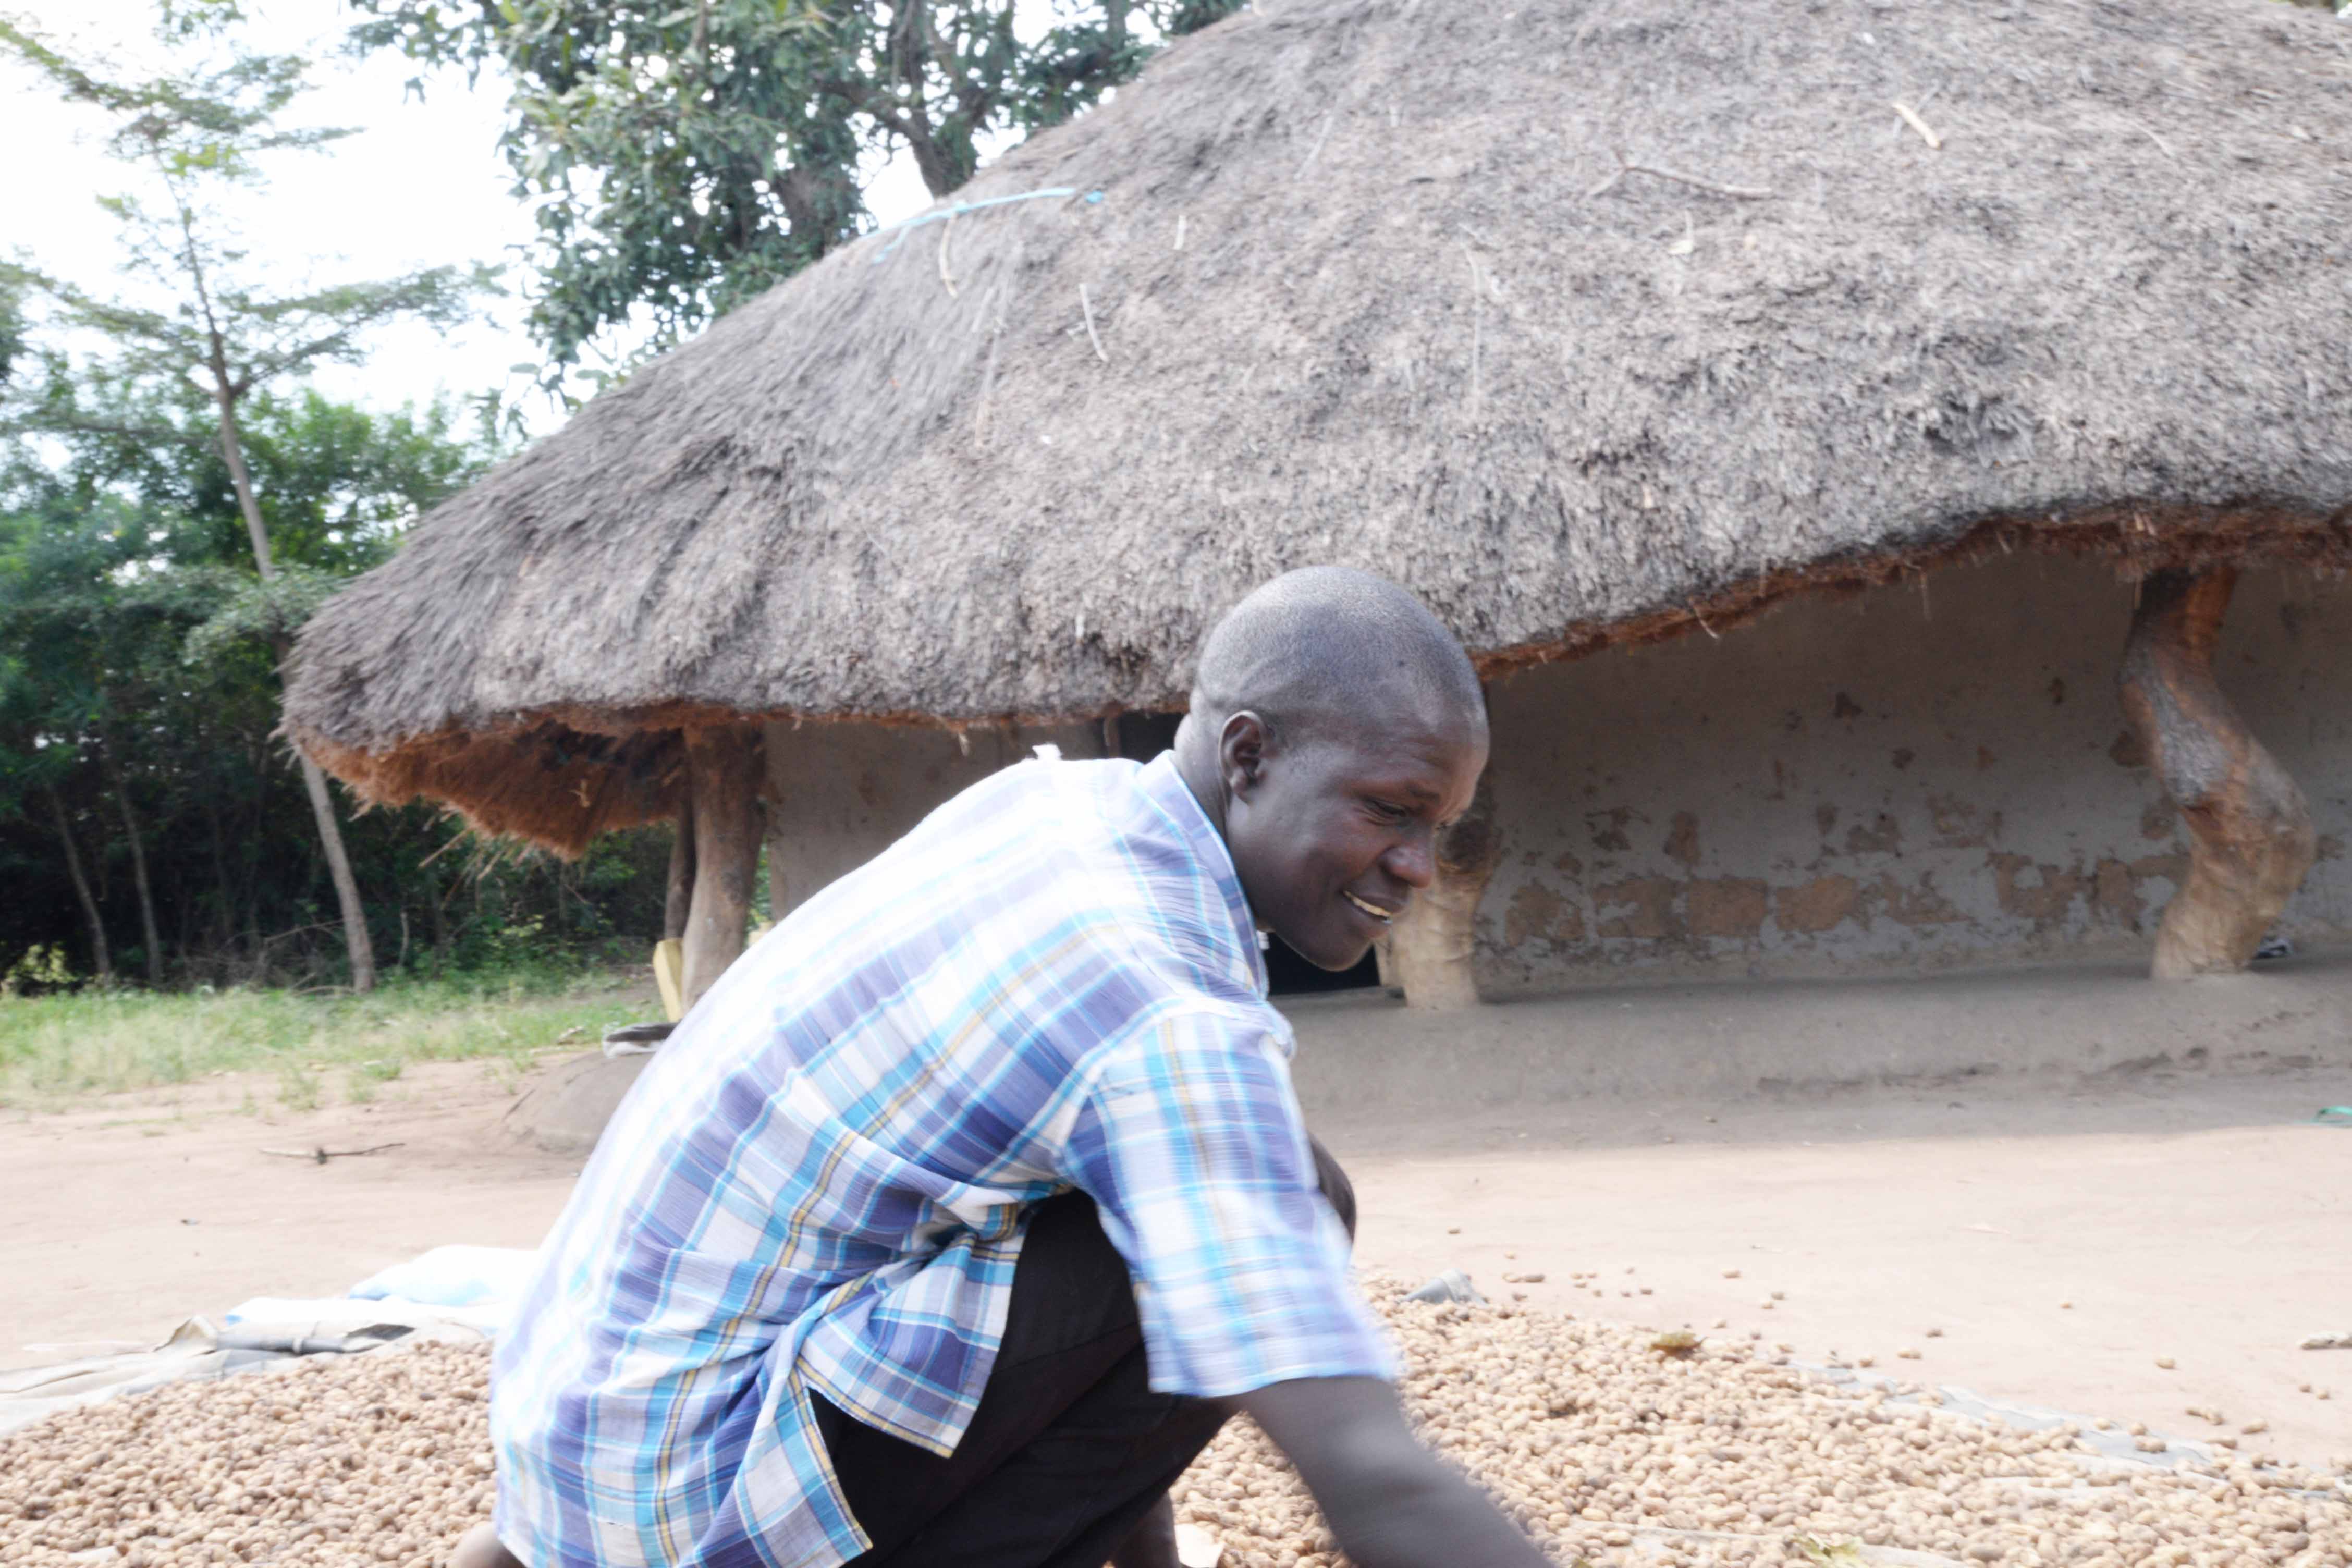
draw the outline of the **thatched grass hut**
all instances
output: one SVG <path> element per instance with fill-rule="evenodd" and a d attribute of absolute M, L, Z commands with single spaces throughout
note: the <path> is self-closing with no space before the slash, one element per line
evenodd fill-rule
<path fill-rule="evenodd" d="M 2114 910 L 2201 877 L 2160 967 L 2238 964 L 2347 816 L 2340 785 L 2312 813 L 2210 681 L 2211 640 L 2238 571 L 2269 563 L 2332 582 L 2352 548 L 2352 26 L 2259 0 L 1907 0 L 1708 7 L 1645 0 L 1497 6 L 1418 0 L 1273 0 L 1177 45 L 1111 104 L 1008 154 L 940 210 L 846 247 L 643 371 L 423 522 L 404 552 L 332 602 L 302 635 L 287 720 L 302 748 L 371 799 L 441 798 L 483 826 L 562 849 L 692 806 L 703 973 L 734 952 L 764 792 L 781 845 L 842 857 L 812 810 L 902 812 L 1031 728 L 1181 707 L 1195 639 L 1219 609 L 1281 569 L 1341 561 L 1408 583 L 1454 624 L 1493 678 L 1553 665 L 1497 691 L 1493 832 L 1456 849 L 1452 921 L 1406 964 L 1423 994 L 1462 994 L 1474 928 L 1491 984 L 1543 984 L 1586 964 L 1877 963 L 1871 924 L 1893 918 L 1902 962 L 2011 953 L 2084 935 L 2108 861 L 2124 867 Z M 2049 805 L 2074 859 L 2003 842 L 2001 767 L 2076 768 L 1972 736 L 1895 740 L 1969 680 L 2019 745 L 2038 745 L 2043 663 L 2114 658 L 2137 605 L 2126 723 L 2077 677 L 2074 703 L 2125 769 L 2011 793 Z M 1913 685 L 1849 692 L 1916 637 L 1818 658 L 1893 600 L 1740 630 L 1776 605 L 1893 584 L 1962 640 L 1922 652 Z M 2265 587 L 2313 628 L 2277 668 L 2313 684 L 2352 674 L 2341 599 Z M 1898 777 L 1789 782 L 1802 731 L 1876 734 Z M 1662 706 L 1608 733 L 1581 724 L 1582 702 L 1631 668 Z M 2341 701 L 2290 727 L 2301 758 L 2352 773 Z M 1783 822 L 1717 829 L 1709 788 L 1819 826 L 1814 847 Z M 1950 773 L 1938 824 L 1903 822 L 1895 788 Z M 1679 723 L 1766 749 L 1648 742 Z M 1664 663 L 1605 667 L 1608 648 L 1647 648 Z M 1946 858 L 1904 870 L 1902 835 Z M 2190 815 L 2157 823 L 2160 779 Z M 2314 921 L 2347 922 L 2334 883 Z"/>

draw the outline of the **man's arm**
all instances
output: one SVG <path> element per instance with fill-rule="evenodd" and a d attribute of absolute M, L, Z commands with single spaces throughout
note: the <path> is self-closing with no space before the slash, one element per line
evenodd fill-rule
<path fill-rule="evenodd" d="M 1104 1230 L 1132 1273 L 1155 1387 L 1210 1398 L 1251 1414 L 1297 1468 L 1348 1554 L 1360 1568 L 1547 1568 L 1546 1561 L 1488 1501 L 1416 1443 L 1385 1376 L 1395 1356 L 1348 1280 L 1344 1252 L 1328 1221 L 1354 1206 L 1330 1160 L 1304 1133 L 1282 1056 L 1267 1040 L 1234 1037 L 1229 1019 L 1207 1012 L 1171 1014 L 1107 1058 L 1072 1127 L 1066 1163 L 1072 1182 L 1097 1200 Z"/>
<path fill-rule="evenodd" d="M 1278 1383 L 1239 1396 L 1234 1403 L 1252 1416 L 1295 1466 L 1347 1556 L 1360 1568 L 1549 1568 L 1546 1557 L 1483 1495 L 1412 1436 L 1394 1389 L 1376 1378 L 1335 1376 Z"/>

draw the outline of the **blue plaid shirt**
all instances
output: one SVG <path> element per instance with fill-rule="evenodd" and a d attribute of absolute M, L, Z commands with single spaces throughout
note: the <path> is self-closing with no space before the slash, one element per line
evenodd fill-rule
<path fill-rule="evenodd" d="M 532 1568 L 836 1564 L 866 1550 L 811 1414 L 812 1390 L 869 1425 L 940 1455 L 957 1446 L 990 1376 L 1030 1206 L 1073 1186 L 1090 1194 L 1133 1276 L 1152 1385 L 1162 1392 L 1225 1396 L 1296 1377 L 1395 1374 L 1390 1344 L 1350 1284 L 1345 1233 L 1321 1198 L 1288 1071 L 1291 1029 L 1272 1006 L 1247 906 L 1223 841 L 1165 754 L 1156 762 L 1026 762 L 971 787 L 876 859 L 814 897 L 730 968 L 669 1038 L 619 1109 L 545 1247 L 535 1279 L 495 1358 L 492 1411 L 499 1537 Z"/>

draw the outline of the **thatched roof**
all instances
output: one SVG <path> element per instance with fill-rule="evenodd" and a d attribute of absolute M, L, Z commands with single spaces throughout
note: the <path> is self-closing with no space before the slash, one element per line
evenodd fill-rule
<path fill-rule="evenodd" d="M 2352 26 L 2261 0 L 1794 0 L 1697 6 L 1685 0 L 1273 0 L 1175 46 L 1115 102 L 1008 155 L 960 193 L 958 216 L 867 237 L 717 323 L 425 520 L 398 556 L 333 601 L 305 632 L 287 713 L 299 743 L 370 795 L 448 798 L 483 823 L 565 847 L 664 809 L 674 772 L 667 726 L 725 715 L 992 722 L 1181 705 L 1194 640 L 1219 609 L 1281 569 L 1335 561 L 1382 571 L 1423 594 L 1492 668 L 1729 621 L 1790 591 L 1922 569 L 1958 552 L 2058 542 L 2148 564 L 2253 553 L 2340 564 L 2352 521 Z"/>

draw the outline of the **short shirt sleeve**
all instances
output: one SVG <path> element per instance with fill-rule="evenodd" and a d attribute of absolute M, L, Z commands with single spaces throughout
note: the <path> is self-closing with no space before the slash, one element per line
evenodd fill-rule
<path fill-rule="evenodd" d="M 1351 1281 L 1348 1236 L 1320 1193 L 1284 1055 L 1270 1037 L 1225 1014 L 1186 1012 L 1158 1020 L 1111 1049 L 1078 1113 L 1067 1148 L 1067 1178 L 1096 1200 L 1105 1231 L 1133 1275 L 1152 1388 L 1164 1393 L 1222 1397 L 1297 1378 L 1356 1375 L 1395 1381 L 1394 1351 Z"/>

